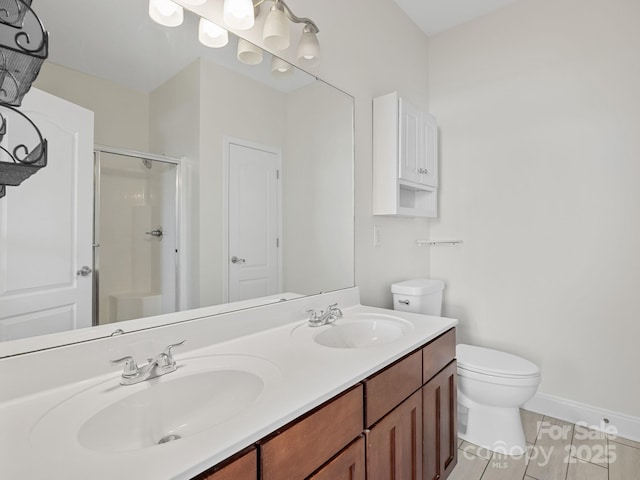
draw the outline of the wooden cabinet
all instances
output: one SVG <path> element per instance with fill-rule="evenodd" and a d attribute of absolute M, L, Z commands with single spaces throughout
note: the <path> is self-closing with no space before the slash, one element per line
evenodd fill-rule
<path fill-rule="evenodd" d="M 278 432 L 260 444 L 261 480 L 290 480 L 305 479 L 361 434 L 363 427 L 363 386 L 359 384 L 347 392 L 323 405 L 302 419 Z"/>
<path fill-rule="evenodd" d="M 316 473 L 309 478 L 309 480 L 365 480 L 366 476 L 365 461 L 365 441 L 362 435 L 358 439 L 323 467 Z"/>
<path fill-rule="evenodd" d="M 348 390 L 280 429 L 257 443 L 257 447 L 237 455 L 196 478 L 199 480 L 344 480 L 387 480 L 393 478 L 400 480 L 444 480 L 457 463 L 457 398 L 455 350 L 455 329 L 451 329 L 425 345 L 369 377 Z"/>
<path fill-rule="evenodd" d="M 258 478 L 257 467 L 257 452 L 255 446 L 249 450 L 233 457 L 219 466 L 214 467 L 212 470 L 198 476 L 195 480 L 255 480 Z"/>
<path fill-rule="evenodd" d="M 389 215 L 433 217 L 437 216 L 438 153 L 438 133 L 436 119 L 428 113 L 421 110 L 394 93 L 375 98 L 373 104 L 373 215 Z"/>
<path fill-rule="evenodd" d="M 446 479 L 457 463 L 457 395 L 456 372 L 457 364 L 455 359 L 427 383 L 422 389 L 424 442 L 423 451 L 424 478 L 428 480 Z"/>
<path fill-rule="evenodd" d="M 421 390 L 418 390 L 375 425 L 366 433 L 367 443 L 367 480 L 385 480 L 392 479 L 415 480 L 422 480 L 423 430 L 422 412 L 423 406 Z"/>

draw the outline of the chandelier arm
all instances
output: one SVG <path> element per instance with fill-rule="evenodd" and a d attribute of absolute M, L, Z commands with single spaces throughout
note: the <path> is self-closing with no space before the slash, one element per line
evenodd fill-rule
<path fill-rule="evenodd" d="M 283 0 L 274 0 L 278 3 L 282 4 L 284 8 L 285 13 L 288 19 L 294 23 L 302 23 L 308 25 L 311 29 L 313 33 L 317 34 L 319 31 L 319 29 L 315 23 L 311 19 L 303 17 L 297 17 Z"/>

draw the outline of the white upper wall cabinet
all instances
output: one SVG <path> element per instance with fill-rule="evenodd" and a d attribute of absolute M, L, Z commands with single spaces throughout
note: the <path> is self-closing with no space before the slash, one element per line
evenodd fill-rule
<path fill-rule="evenodd" d="M 389 215 L 431 217 L 437 217 L 438 153 L 437 136 L 437 123 L 434 117 L 411 104 L 394 92 L 374 99 L 373 104 L 373 130 L 374 182 L 373 195 L 374 215 Z"/>

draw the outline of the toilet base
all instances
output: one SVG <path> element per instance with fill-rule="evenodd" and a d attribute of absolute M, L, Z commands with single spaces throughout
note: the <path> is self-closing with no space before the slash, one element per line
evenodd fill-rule
<path fill-rule="evenodd" d="M 492 407 L 475 403 L 466 398 L 460 398 L 460 392 L 458 392 L 459 397 L 458 412 L 458 434 L 459 438 L 481 447 L 498 453 L 515 456 L 523 455 L 527 448 L 519 408 Z"/>

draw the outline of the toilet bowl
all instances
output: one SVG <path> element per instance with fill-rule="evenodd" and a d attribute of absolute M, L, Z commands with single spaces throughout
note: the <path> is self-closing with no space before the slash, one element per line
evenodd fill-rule
<path fill-rule="evenodd" d="M 522 455 L 526 450 L 526 444 L 519 407 L 535 395 L 541 380 L 539 368 L 530 361 L 514 355 L 482 347 L 460 344 L 456 347 L 458 383 L 458 434 L 460 438 L 489 450 L 510 455 Z"/>
<path fill-rule="evenodd" d="M 526 443 L 519 408 L 535 395 L 541 380 L 539 368 L 531 362 L 518 356 L 491 349 L 462 344 L 456 346 L 457 368 L 458 420 L 458 436 L 464 440 L 492 451 L 513 455 L 520 455 L 526 452 Z M 440 316 L 442 296 L 444 284 L 441 280 L 427 279 L 417 279 L 393 284 L 392 289 L 395 310 Z"/>

